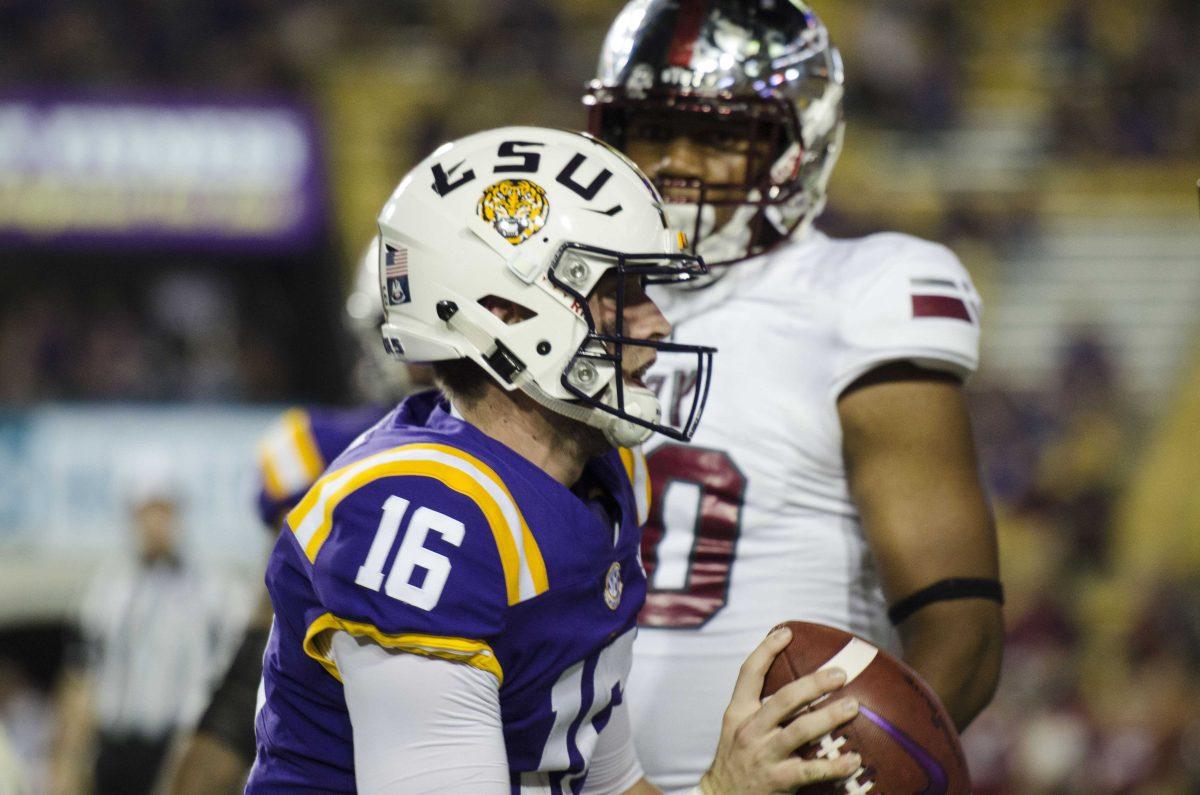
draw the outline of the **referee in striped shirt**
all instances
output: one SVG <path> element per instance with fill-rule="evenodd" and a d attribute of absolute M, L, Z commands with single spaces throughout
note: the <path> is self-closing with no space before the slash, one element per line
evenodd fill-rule
<path fill-rule="evenodd" d="M 178 495 L 161 471 L 138 478 L 129 495 L 135 555 L 100 567 L 86 592 L 81 611 L 78 650 L 60 688 L 59 715 L 51 790 L 56 793 L 90 792 L 129 795 L 150 792 L 174 733 L 196 720 L 238 634 L 241 601 L 218 581 L 186 563 L 179 553 Z"/>

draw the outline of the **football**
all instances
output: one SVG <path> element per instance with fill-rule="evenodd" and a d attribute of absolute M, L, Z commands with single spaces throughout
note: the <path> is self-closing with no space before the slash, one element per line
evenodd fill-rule
<path fill-rule="evenodd" d="M 859 752 L 864 762 L 858 774 L 838 782 L 828 782 L 800 789 L 804 795 L 858 795 L 862 793 L 949 795 L 968 795 L 971 789 L 967 767 L 954 724 L 933 692 L 909 666 L 865 640 L 839 629 L 812 623 L 793 621 L 785 623 L 794 633 L 788 646 L 777 656 L 766 677 L 762 695 L 766 697 L 793 680 L 823 668 L 838 667 L 847 673 L 847 683 L 830 697 L 854 696 L 860 702 L 860 712 L 854 719 L 800 750 L 801 755 L 809 759 Z"/>

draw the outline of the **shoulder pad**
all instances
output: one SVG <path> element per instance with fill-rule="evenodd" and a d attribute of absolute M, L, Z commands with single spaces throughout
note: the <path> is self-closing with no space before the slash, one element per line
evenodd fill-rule
<path fill-rule="evenodd" d="M 458 448 L 434 443 L 413 443 L 381 451 L 351 462 L 323 476 L 287 517 L 292 539 L 305 560 L 319 607 L 306 616 L 305 651 L 337 677 L 336 662 L 329 653 L 328 634 L 340 630 L 398 650 L 463 662 L 493 673 L 501 682 L 504 675 L 488 641 L 503 629 L 507 607 L 549 590 L 545 564 L 518 505 L 499 476 L 483 462 Z"/>
<path fill-rule="evenodd" d="M 373 532 L 384 500 L 393 495 L 415 506 L 438 512 L 444 507 L 474 514 L 502 571 L 506 604 L 514 604 L 548 590 L 544 561 L 519 506 L 501 478 L 486 463 L 455 447 L 432 443 L 414 443 L 385 450 L 346 464 L 324 475 L 286 518 L 288 525 L 309 562 L 314 564 L 337 527 L 345 526 L 348 533 L 361 533 L 365 524 Z"/>
<path fill-rule="evenodd" d="M 838 392 L 868 370 L 890 361 L 910 360 L 927 367 L 946 370 L 965 378 L 977 367 L 981 302 L 966 270 L 947 247 L 894 233 L 869 237 L 860 244 L 865 247 L 842 291 L 838 330 L 839 348 L 835 379 Z"/>

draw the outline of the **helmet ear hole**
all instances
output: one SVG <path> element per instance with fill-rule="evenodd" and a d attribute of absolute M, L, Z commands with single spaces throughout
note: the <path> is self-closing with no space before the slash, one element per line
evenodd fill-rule
<path fill-rule="evenodd" d="M 493 294 L 489 294 L 479 299 L 477 303 L 501 319 L 508 325 L 515 325 L 537 317 L 537 312 L 519 303 Z"/>

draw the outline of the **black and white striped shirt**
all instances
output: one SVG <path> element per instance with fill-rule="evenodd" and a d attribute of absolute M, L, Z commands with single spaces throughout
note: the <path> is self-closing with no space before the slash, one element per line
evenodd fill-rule
<path fill-rule="evenodd" d="M 80 629 L 87 645 L 87 662 L 93 676 L 98 727 L 108 734 L 158 739 L 197 720 L 215 680 L 222 672 L 244 620 L 247 601 L 241 588 L 184 564 L 128 560 L 100 566 L 83 598 Z"/>

